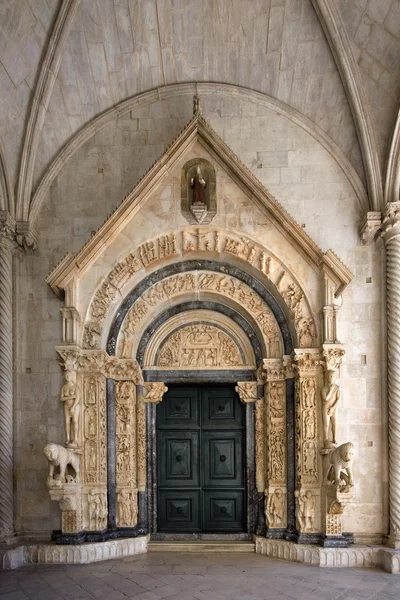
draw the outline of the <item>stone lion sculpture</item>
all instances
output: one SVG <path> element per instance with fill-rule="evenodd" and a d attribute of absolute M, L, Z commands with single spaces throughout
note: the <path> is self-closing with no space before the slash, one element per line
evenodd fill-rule
<path fill-rule="evenodd" d="M 331 451 L 328 456 L 329 464 L 326 475 L 326 480 L 340 488 L 340 491 L 344 492 L 349 490 L 349 488 L 354 486 L 352 470 L 352 463 L 354 458 L 355 450 L 353 443 L 348 442 L 341 445 Z"/>
<path fill-rule="evenodd" d="M 44 453 L 49 463 L 49 472 L 47 482 L 50 487 L 54 487 L 59 486 L 63 483 L 79 482 L 80 469 L 79 456 L 72 450 L 56 444 L 50 443 L 44 447 Z M 75 472 L 75 477 L 68 473 L 67 467 L 70 466 Z M 59 467 L 60 471 L 58 475 L 54 476 L 55 467 Z"/>

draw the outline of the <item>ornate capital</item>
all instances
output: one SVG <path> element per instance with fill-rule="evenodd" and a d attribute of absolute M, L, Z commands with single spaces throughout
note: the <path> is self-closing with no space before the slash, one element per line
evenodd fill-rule
<path fill-rule="evenodd" d="M 168 391 L 168 389 L 163 382 L 147 382 L 143 384 L 143 398 L 144 402 L 155 403 L 157 404 L 161 402 L 164 394 Z"/>
<path fill-rule="evenodd" d="M 374 240 L 375 236 L 381 225 L 382 219 L 382 215 L 380 211 L 368 211 L 360 223 L 359 230 L 360 236 L 363 244 L 366 245 L 370 243 Z"/>
<path fill-rule="evenodd" d="M 396 202 L 392 202 L 387 204 L 383 213 L 383 220 L 381 228 L 381 236 L 386 244 L 391 238 L 400 234 L 400 201 Z"/>
<path fill-rule="evenodd" d="M 283 380 L 286 378 L 284 366 L 282 359 L 270 358 L 272 359 L 263 359 L 262 368 L 263 377 L 264 381 Z"/>
<path fill-rule="evenodd" d="M 324 360 L 326 370 L 331 371 L 335 371 L 339 369 L 342 363 L 342 360 L 345 354 L 345 351 L 343 345 L 335 344 L 324 344 L 322 348 L 322 356 Z"/>
<path fill-rule="evenodd" d="M 256 402 L 257 398 L 257 382 L 238 382 L 234 390 L 239 394 L 240 400 L 244 403 Z"/>
<path fill-rule="evenodd" d="M 319 349 L 295 349 L 293 356 L 293 367 L 296 373 L 300 375 L 304 375 L 317 372 L 320 368 L 323 362 Z"/>

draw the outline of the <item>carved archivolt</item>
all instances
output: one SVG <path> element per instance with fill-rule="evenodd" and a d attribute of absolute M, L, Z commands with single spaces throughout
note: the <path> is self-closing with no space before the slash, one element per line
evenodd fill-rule
<path fill-rule="evenodd" d="M 123 325 L 120 346 L 122 357 L 132 357 L 134 342 L 140 335 L 143 329 L 143 325 L 149 321 L 149 315 L 159 310 L 159 306 L 174 298 L 185 297 L 192 299 L 198 291 L 205 294 L 217 294 L 233 300 L 251 314 L 261 330 L 264 337 L 268 355 L 273 356 L 283 355 L 283 346 L 280 331 L 275 319 L 269 307 L 257 293 L 244 283 L 226 274 L 206 271 L 195 271 L 174 275 L 164 279 L 148 289 L 133 305 L 127 314 Z M 235 359 L 235 354 L 232 346 L 232 356 L 225 356 L 224 362 Z M 183 362 L 187 359 L 179 356 L 173 358 Z M 208 361 L 212 360 L 208 355 Z"/>
<path fill-rule="evenodd" d="M 300 346 L 307 347 L 315 345 L 318 332 L 307 301 L 302 290 L 292 276 L 279 260 L 257 243 L 243 236 L 222 230 L 202 227 L 181 230 L 179 233 L 169 233 L 143 244 L 114 267 L 98 289 L 91 303 L 84 329 L 83 338 L 84 347 L 99 348 L 103 325 L 112 302 L 120 295 L 120 291 L 135 274 L 168 258 L 189 258 L 200 253 L 213 258 L 218 255 L 219 260 L 223 260 L 223 254 L 233 256 L 245 262 L 268 278 L 276 288 L 291 312 L 299 338 Z M 137 304 L 135 313 L 140 319 L 146 309 L 146 304 Z M 160 286 L 152 291 L 155 303 L 160 290 Z"/>

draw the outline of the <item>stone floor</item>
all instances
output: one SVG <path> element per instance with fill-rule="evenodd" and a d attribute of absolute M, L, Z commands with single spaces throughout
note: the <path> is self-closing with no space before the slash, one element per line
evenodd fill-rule
<path fill-rule="evenodd" d="M 365 599 L 388 600 L 400 600 L 400 577 L 371 569 L 325 569 L 294 564 L 253 554 L 206 554 L 152 553 L 128 558 L 80 566 L 29 566 L 10 572 L 0 573 L 0 600 L 91 600 L 124 600 L 129 597 L 138 600 L 158 600 L 163 597 L 172 600 L 238 600 L 297 599 L 356 600 Z"/>

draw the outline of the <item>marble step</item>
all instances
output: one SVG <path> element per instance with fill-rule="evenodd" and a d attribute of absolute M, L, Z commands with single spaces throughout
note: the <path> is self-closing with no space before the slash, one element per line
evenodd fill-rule
<path fill-rule="evenodd" d="M 251 541 L 245 541 L 197 540 L 172 540 L 164 541 L 154 540 L 149 542 L 148 547 L 148 552 L 181 552 L 204 553 L 223 552 L 232 553 L 255 552 L 255 543 Z"/>

